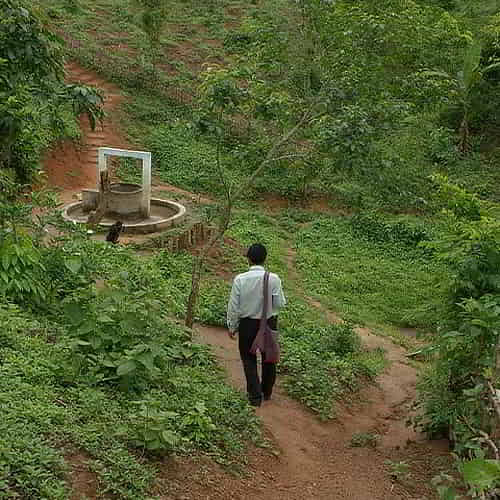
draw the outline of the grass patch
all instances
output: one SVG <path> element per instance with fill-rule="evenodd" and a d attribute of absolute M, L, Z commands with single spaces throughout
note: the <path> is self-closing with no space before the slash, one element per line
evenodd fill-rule
<path fill-rule="evenodd" d="M 339 312 L 345 317 L 354 321 L 433 329 L 436 325 L 439 317 L 442 298 L 439 286 L 447 278 L 446 271 L 418 248 L 412 249 L 393 243 L 375 243 L 355 234 L 348 218 L 323 217 L 300 231 L 296 240 L 297 266 L 306 289 L 330 309 Z"/>
<path fill-rule="evenodd" d="M 0 399 L 4 411 L 0 429 L 1 443 L 0 494 L 18 493 L 25 498 L 68 498 L 69 489 L 65 454 L 77 449 L 89 456 L 102 493 L 130 499 L 147 498 L 157 473 L 155 457 L 158 453 L 207 453 L 222 463 L 231 464 L 243 459 L 246 442 L 259 440 L 257 421 L 242 396 L 226 385 L 223 375 L 208 350 L 189 341 L 183 328 L 168 318 L 183 311 L 189 277 L 190 257 L 186 255 L 172 256 L 163 251 L 151 259 L 137 258 L 131 250 L 111 246 L 74 235 L 46 250 L 47 272 L 59 296 L 51 309 L 34 314 L 9 305 L 0 306 L 1 333 L 0 338 Z M 150 345 L 151 333 L 156 353 L 165 352 L 153 362 L 162 362 L 160 371 L 150 364 L 148 378 L 140 370 L 128 386 L 116 383 L 111 361 L 132 355 L 133 345 Z M 128 319 L 126 311 L 136 306 L 148 309 L 150 299 L 161 304 L 159 321 L 146 336 L 141 331 L 141 314 Z M 92 331 L 85 333 L 58 304 L 77 299 L 86 321 L 94 321 L 90 311 L 100 311 Z M 107 286 L 125 292 L 132 300 L 128 306 L 125 297 L 112 305 L 106 292 L 91 292 L 96 278 L 109 280 Z M 64 264 L 69 256 L 80 260 L 78 275 Z M 129 343 L 129 350 L 119 354 L 117 341 Z M 113 348 L 104 340 L 112 330 Z M 124 321 L 129 323 L 121 334 L 119 330 Z M 100 373 L 108 373 L 112 378 L 101 378 Z M 205 309 L 213 310 L 208 301 Z M 150 362 L 144 358 L 146 368 Z"/>
<path fill-rule="evenodd" d="M 365 447 L 376 448 L 380 436 L 376 434 L 370 433 L 356 433 L 351 437 L 350 446 L 353 447 Z"/>

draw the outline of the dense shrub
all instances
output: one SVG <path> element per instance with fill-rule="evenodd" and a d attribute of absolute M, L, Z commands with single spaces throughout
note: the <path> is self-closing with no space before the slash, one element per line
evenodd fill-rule
<path fill-rule="evenodd" d="M 347 391 L 354 391 L 359 387 L 360 377 L 370 377 L 375 376 L 383 365 L 383 359 L 381 355 L 378 368 L 372 370 L 369 358 L 364 358 L 361 354 L 361 345 L 359 337 L 354 331 L 351 325 L 346 324 L 323 326 L 309 320 L 302 319 L 301 324 L 286 320 L 282 332 L 283 357 L 279 368 L 284 377 L 287 389 L 291 395 L 297 398 L 324 418 L 329 418 L 333 416 L 335 399 L 345 395 Z"/>
<path fill-rule="evenodd" d="M 483 437 L 493 432 L 497 425 L 497 417 L 491 398 L 497 396 L 491 394 L 490 388 L 498 385 L 498 349 L 500 337 L 500 225 L 497 219 L 488 216 L 477 197 L 452 184 L 445 178 L 437 177 L 437 183 L 441 201 L 447 209 L 449 232 L 438 240 L 430 243 L 436 252 L 437 258 L 447 263 L 453 273 L 451 282 L 448 287 L 448 308 L 451 313 L 444 317 L 434 345 L 428 351 L 434 354 L 433 365 L 421 379 L 419 389 L 419 405 L 423 411 L 417 421 L 430 435 L 446 435 L 451 437 L 459 458 L 471 460 L 463 465 L 464 477 L 476 492 L 486 493 L 500 483 L 497 468 L 491 476 L 485 459 L 492 451 Z M 484 481 L 479 484 L 478 474 L 485 474 Z"/>
<path fill-rule="evenodd" d="M 416 247 L 419 243 L 430 239 L 428 231 L 423 224 L 418 222 L 410 223 L 404 220 L 396 221 L 388 221 L 376 213 L 370 212 L 361 212 L 351 218 L 351 224 L 355 233 L 360 237 L 371 240 L 384 243 L 393 243 L 400 244 L 411 247 Z"/>
<path fill-rule="evenodd" d="M 32 304 L 42 306 L 50 297 L 50 285 L 45 276 L 45 268 L 42 262 L 40 251 L 34 243 L 33 239 L 26 235 L 11 233 L 4 233 L 0 232 L 0 295 L 15 302 L 28 306 Z"/>

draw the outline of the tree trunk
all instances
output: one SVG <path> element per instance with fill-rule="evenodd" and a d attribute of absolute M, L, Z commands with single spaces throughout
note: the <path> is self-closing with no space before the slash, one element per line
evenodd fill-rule
<path fill-rule="evenodd" d="M 195 258 L 193 262 L 191 285 L 191 289 L 187 304 L 185 324 L 188 328 L 192 329 L 194 323 L 194 319 L 199 293 L 201 277 L 204 261 L 204 255 L 199 254 Z"/>
<path fill-rule="evenodd" d="M 459 151 L 463 154 L 467 154 L 470 150 L 470 134 L 469 127 L 468 114 L 466 111 L 460 126 L 459 133 L 460 138 L 459 147 Z"/>
<path fill-rule="evenodd" d="M 313 110 L 315 106 L 311 106 L 311 108 L 304 114 L 302 118 L 293 128 L 288 131 L 271 147 L 266 156 L 246 182 L 240 185 L 236 191 L 232 193 L 224 178 L 219 159 L 218 162 L 219 173 L 222 183 L 226 189 L 226 202 L 221 213 L 218 227 L 214 234 L 202 248 L 194 260 L 192 274 L 191 289 L 187 304 L 185 324 L 190 330 L 193 326 L 198 299 L 203 267 L 208 251 L 217 243 L 223 239 L 225 233 L 229 227 L 234 203 L 237 200 L 249 189 L 268 164 L 275 159 L 275 155 L 279 148 L 290 140 L 306 122 L 313 117 L 309 115 Z"/>
<path fill-rule="evenodd" d="M 109 175 L 107 170 L 100 172 L 100 187 L 97 204 L 96 210 L 89 215 L 87 222 L 88 225 L 94 228 L 98 225 L 103 218 L 106 212 L 108 207 L 108 203 L 110 188 L 110 184 Z"/>
<path fill-rule="evenodd" d="M 210 237 L 208 241 L 201 249 L 199 253 L 195 258 L 193 263 L 191 285 L 191 289 L 187 304 L 185 324 L 188 328 L 192 329 L 198 301 L 201 280 L 203 268 L 208 252 L 215 244 L 220 242 L 229 226 L 232 210 L 232 200 L 228 197 L 227 203 L 224 207 L 219 226 L 215 233 Z"/>

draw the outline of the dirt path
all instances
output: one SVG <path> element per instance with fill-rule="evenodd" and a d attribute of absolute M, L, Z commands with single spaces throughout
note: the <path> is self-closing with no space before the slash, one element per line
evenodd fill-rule
<path fill-rule="evenodd" d="M 348 499 L 371 500 L 394 499 L 422 499 L 434 497 L 429 481 L 433 474 L 431 462 L 440 456 L 447 457 L 447 445 L 442 442 L 429 443 L 407 426 L 406 421 L 411 414 L 411 404 L 415 396 L 416 370 L 408 364 L 404 349 L 364 328 L 357 328 L 365 348 L 370 350 L 380 348 L 385 351 L 389 366 L 377 379 L 377 383 L 366 387 L 359 395 L 359 401 L 350 405 L 337 404 L 337 420 L 323 424 L 301 405 L 287 396 L 279 382 L 272 400 L 256 410 L 263 423 L 266 434 L 270 436 L 279 451 L 278 457 L 266 458 L 256 452 L 249 464 L 250 480 L 231 478 L 221 470 L 217 471 L 211 466 L 202 467 L 205 475 L 193 470 L 189 474 L 190 480 L 189 494 L 180 498 L 237 499 Z M 197 326 L 198 340 L 211 346 L 233 385 L 244 392 L 245 382 L 236 342 L 229 339 L 224 329 L 204 326 Z M 361 433 L 372 433 L 380 436 L 377 448 L 354 448 L 350 446 L 352 435 Z M 395 481 L 386 460 L 396 463 L 412 459 L 417 468 Z M 309 303 L 333 322 L 342 321 L 337 315 L 325 309 L 320 303 L 308 298 Z M 290 249 L 286 255 L 291 280 L 298 280 L 295 270 L 295 253 Z M 216 477 L 217 488 L 205 482 L 206 477 Z M 177 475 L 188 467 L 184 464 L 176 471 Z M 164 498 L 178 498 L 174 495 Z"/>
<path fill-rule="evenodd" d="M 63 141 L 46 156 L 44 163 L 44 168 L 49 186 L 60 189 L 62 201 L 69 201 L 80 192 L 81 188 L 95 188 L 97 181 L 97 165 L 98 147 L 108 147 L 123 148 L 127 146 L 127 142 L 119 130 L 115 116 L 117 107 L 123 99 L 118 88 L 103 80 L 94 73 L 74 63 L 68 63 L 66 67 L 66 82 L 71 83 L 80 83 L 96 87 L 102 91 L 104 99 L 104 109 L 107 115 L 104 123 L 92 131 L 87 118 L 83 116 L 80 121 L 82 135 L 80 145 L 70 141 Z"/>
<path fill-rule="evenodd" d="M 413 369 L 404 365 L 398 356 L 404 354 L 397 348 L 388 351 L 388 357 L 394 361 L 388 370 L 379 379 L 379 387 L 373 386 L 361 392 L 360 402 L 351 407 L 339 407 L 336 421 L 322 423 L 298 403 L 289 398 L 279 384 L 272 400 L 256 410 L 267 432 L 279 448 L 279 458 L 262 462 L 262 457 L 253 459 L 250 466 L 254 479 L 250 484 L 240 481 L 231 480 L 221 475 L 217 484 L 227 484 L 226 495 L 206 487 L 195 495 L 190 494 L 184 498 L 227 499 L 231 498 L 250 499 L 354 499 L 365 500 L 433 498 L 426 486 L 421 485 L 421 493 L 415 493 L 415 484 L 401 484 L 392 482 L 386 462 L 387 458 L 398 461 L 400 457 L 446 454 L 446 450 L 436 445 L 432 448 L 429 443 L 418 442 L 417 436 L 403 425 L 408 412 L 407 402 L 413 393 L 415 374 Z M 227 372 L 230 382 L 237 388 L 244 391 L 245 383 L 236 343 L 229 339 L 224 329 L 202 326 L 198 326 L 199 340 L 213 347 L 216 355 Z M 372 432 L 383 436 L 377 448 L 351 448 L 350 443 L 353 433 Z M 390 348 L 385 339 L 375 341 L 370 335 L 369 340 L 373 345 Z M 261 474 L 265 474 L 267 487 L 262 486 Z M 428 472 L 421 471 L 423 477 Z"/>
<path fill-rule="evenodd" d="M 279 383 L 272 401 L 265 403 L 257 412 L 263 423 L 265 434 L 269 436 L 278 451 L 277 455 L 258 449 L 251 452 L 246 476 L 236 478 L 212 462 L 201 458 L 170 463 L 159 480 L 160 498 L 181 500 L 202 499 L 260 499 L 264 500 L 341 499 L 375 500 L 390 499 L 428 499 L 433 497 L 428 481 L 432 475 L 427 466 L 427 459 L 446 454 L 446 449 L 434 448 L 405 426 L 415 392 L 416 371 L 407 363 L 403 349 L 363 328 L 357 330 L 367 349 L 383 348 L 390 364 L 374 386 L 370 386 L 361 392 L 359 402 L 350 406 L 338 406 L 338 418 L 334 422 L 322 423 L 302 406 L 287 396 Z M 93 133 L 86 121 L 82 120 L 82 145 L 78 147 L 69 142 L 61 144 L 47 156 L 45 164 L 49 186 L 60 188 L 62 201 L 70 201 L 83 188 L 96 186 L 97 147 L 127 147 L 127 142 L 119 131 L 115 118 L 116 108 L 123 98 L 117 88 L 103 81 L 93 73 L 70 63 L 67 81 L 95 85 L 104 91 L 107 117 L 103 127 Z M 238 389 L 244 390 L 244 377 L 235 342 L 229 339 L 225 330 L 199 326 L 198 333 L 200 341 L 212 345 L 231 382 Z M 409 483 L 391 479 L 385 460 L 402 461 L 409 457 L 421 465 Z M 354 433 L 369 433 L 381 435 L 378 448 L 353 448 L 348 446 Z M 311 305 L 333 322 L 341 321 L 339 317 L 310 298 Z M 198 197 L 169 185 L 154 182 L 156 189 Z M 291 279 L 300 279 L 294 273 L 294 253 L 290 250 L 287 256 Z M 201 202 L 210 203 L 205 197 Z"/>
<path fill-rule="evenodd" d="M 371 421 L 377 429 L 383 432 L 378 432 L 381 436 L 381 447 L 404 447 L 408 441 L 415 441 L 422 438 L 416 434 L 412 427 L 406 426 L 406 419 L 412 415 L 411 405 L 416 395 L 416 389 L 417 371 L 410 365 L 406 356 L 406 350 L 396 345 L 389 339 L 375 334 L 366 328 L 356 326 L 355 330 L 360 337 L 365 348 L 369 350 L 382 349 L 389 364 L 388 368 L 377 378 L 377 386 L 365 390 L 362 394 L 362 398 L 373 403 L 361 413 L 356 416 L 357 419 L 365 420 L 368 425 Z M 309 297 L 305 297 L 309 304 L 320 311 L 330 323 L 340 323 L 343 319 L 333 312 L 328 310 L 320 303 Z M 291 279 L 295 281 L 298 279 L 295 264 L 296 255 L 294 249 L 287 249 L 286 260 Z"/>

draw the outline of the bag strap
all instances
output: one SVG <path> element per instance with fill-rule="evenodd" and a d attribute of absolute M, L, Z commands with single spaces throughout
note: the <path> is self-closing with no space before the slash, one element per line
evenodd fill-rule
<path fill-rule="evenodd" d="M 260 322 L 260 329 L 267 323 L 267 317 L 269 306 L 269 278 L 270 274 L 267 270 L 264 275 L 263 282 L 263 309 L 262 316 Z"/>

